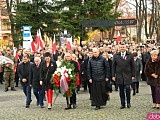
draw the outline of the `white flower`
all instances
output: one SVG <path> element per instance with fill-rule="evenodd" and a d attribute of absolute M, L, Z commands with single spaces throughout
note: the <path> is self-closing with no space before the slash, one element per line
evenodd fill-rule
<path fill-rule="evenodd" d="M 55 75 L 56 74 L 59 72 L 55 71 Z"/>
<path fill-rule="evenodd" d="M 70 68 L 67 70 L 70 72 L 73 70 Z"/>
<path fill-rule="evenodd" d="M 68 79 L 68 74 L 66 73 L 65 74 L 65 75 Z"/>
<path fill-rule="evenodd" d="M 57 72 L 61 72 L 61 69 L 59 68 L 57 68 Z"/>
<path fill-rule="evenodd" d="M 71 78 L 74 76 L 70 75 Z"/>

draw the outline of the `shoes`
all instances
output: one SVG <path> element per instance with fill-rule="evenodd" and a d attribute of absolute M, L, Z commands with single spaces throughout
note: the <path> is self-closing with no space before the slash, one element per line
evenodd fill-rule
<path fill-rule="evenodd" d="M 41 108 L 44 108 L 44 105 L 42 105 Z"/>
<path fill-rule="evenodd" d="M 8 90 L 8 88 L 5 88 L 4 92 L 7 92 Z"/>
<path fill-rule="evenodd" d="M 127 104 L 127 108 L 130 108 L 132 106 L 129 104 Z"/>
<path fill-rule="evenodd" d="M 124 109 L 125 107 L 126 106 L 121 106 L 120 109 Z"/>
<path fill-rule="evenodd" d="M 139 93 L 139 90 L 137 90 L 136 93 Z"/>
<path fill-rule="evenodd" d="M 99 110 L 100 108 L 100 106 L 96 106 L 95 110 Z"/>
<path fill-rule="evenodd" d="M 76 104 L 73 104 L 73 109 L 77 108 L 76 107 Z"/>
<path fill-rule="evenodd" d="M 134 96 L 137 94 L 134 92 L 133 95 Z"/>
<path fill-rule="evenodd" d="M 108 95 L 107 99 L 109 102 L 110 98 L 110 95 Z"/>
<path fill-rule="evenodd" d="M 69 103 L 65 109 L 66 110 L 73 109 L 71 107 L 71 103 L 70 105 Z"/>
<path fill-rule="evenodd" d="M 10 89 L 12 90 L 10 91 L 17 91 L 14 87 Z"/>
<path fill-rule="evenodd" d="M 159 109 L 160 107 L 156 107 L 156 109 Z"/>
<path fill-rule="evenodd" d="M 36 105 L 38 106 L 39 105 L 39 101 L 37 99 Z"/>
<path fill-rule="evenodd" d="M 50 103 L 48 103 L 48 110 L 51 110 L 52 106 L 52 104 Z"/>
<path fill-rule="evenodd" d="M 29 105 L 26 105 L 26 108 L 29 108 Z"/>

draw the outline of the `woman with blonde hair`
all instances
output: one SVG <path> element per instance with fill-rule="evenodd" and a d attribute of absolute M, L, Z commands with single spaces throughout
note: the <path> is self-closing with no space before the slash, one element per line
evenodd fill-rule
<path fill-rule="evenodd" d="M 145 71 L 144 71 L 147 78 L 147 82 L 149 86 L 150 84 L 151 89 L 153 104 L 153 108 L 155 108 L 159 109 L 160 99 L 160 59 L 158 57 L 158 53 L 160 53 L 156 50 L 154 50 L 150 52 L 150 56 L 151 55 L 149 59 L 146 64 L 145 69 Z"/>

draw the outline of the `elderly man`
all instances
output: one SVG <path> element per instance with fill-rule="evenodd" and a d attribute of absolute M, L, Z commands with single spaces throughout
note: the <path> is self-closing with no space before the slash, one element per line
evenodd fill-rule
<path fill-rule="evenodd" d="M 134 65 L 135 67 L 134 59 L 132 54 L 128 52 L 127 51 L 126 45 L 122 43 L 120 46 L 120 52 L 116 53 L 113 58 L 112 65 L 112 78 L 114 82 L 115 80 L 119 87 L 119 93 L 121 102 L 121 106 L 120 109 L 124 109 L 125 107 L 125 93 L 126 91 L 127 107 L 128 108 L 132 107 L 131 106 L 130 101 L 130 86 L 132 82 L 133 78 L 134 79 L 135 74 Z"/>
<path fill-rule="evenodd" d="M 40 105 L 42 109 L 43 108 L 44 108 L 43 98 L 45 93 L 43 89 L 42 90 L 42 85 L 40 85 L 40 76 L 41 62 L 41 58 L 39 57 L 35 57 L 34 60 L 34 64 L 31 65 L 31 67 L 29 77 L 29 82 L 30 86 L 34 87 L 33 88 L 33 92 L 37 100 L 37 106 Z"/>
<path fill-rule="evenodd" d="M 107 97 L 108 97 L 106 93 L 106 80 L 107 82 L 109 77 L 109 73 L 110 67 L 109 69 L 109 64 L 107 64 L 106 59 L 99 54 L 100 53 L 98 49 L 97 48 L 93 48 L 93 57 L 89 60 L 88 64 L 88 68 L 87 70 L 89 81 L 91 84 L 91 104 L 92 106 L 96 106 L 95 110 L 101 109 L 100 108 L 101 106 L 105 106 L 106 105 Z"/>

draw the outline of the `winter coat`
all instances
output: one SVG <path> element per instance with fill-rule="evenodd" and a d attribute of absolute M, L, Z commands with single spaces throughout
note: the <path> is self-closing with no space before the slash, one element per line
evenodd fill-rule
<path fill-rule="evenodd" d="M 104 57 L 101 56 L 95 57 L 94 56 L 89 60 L 88 65 L 87 72 L 88 70 L 87 74 L 88 72 L 88 79 L 92 79 L 94 81 L 103 81 L 106 79 L 104 78 L 109 78 L 109 73 L 110 69 L 109 64 Z"/>
<path fill-rule="evenodd" d="M 126 52 L 126 54 L 124 58 L 121 57 L 121 53 L 119 52 L 117 53 L 113 56 L 112 65 L 112 77 L 115 77 L 116 79 L 116 83 L 119 84 L 131 84 L 132 82 L 132 77 L 135 77 L 135 66 L 134 59 L 132 54 L 128 52 Z"/>
<path fill-rule="evenodd" d="M 134 78 L 133 82 L 137 82 L 141 80 L 141 76 L 140 71 L 144 70 L 143 69 L 143 66 L 141 61 L 138 57 L 135 62 L 134 60 L 135 64 L 135 80 Z"/>
<path fill-rule="evenodd" d="M 29 75 L 29 84 L 32 85 L 33 88 L 38 89 L 42 89 L 42 86 L 40 84 L 40 75 L 41 63 L 37 68 L 36 64 L 32 64 L 31 67 Z"/>
<path fill-rule="evenodd" d="M 51 81 L 51 78 L 55 71 L 57 67 L 56 62 L 54 61 L 50 61 L 50 63 L 48 67 L 46 66 L 46 62 L 44 62 L 46 61 L 42 62 L 41 67 L 41 69 L 40 74 L 41 72 L 40 76 L 40 80 L 43 81 L 43 85 L 42 86 L 44 90 L 53 89 L 53 84 L 52 86 L 50 79 Z"/>
<path fill-rule="evenodd" d="M 24 86 L 28 86 L 29 84 L 29 76 L 30 68 L 33 63 L 29 62 L 25 63 L 21 62 L 23 63 L 19 63 L 18 68 L 18 75 L 20 79 L 20 81 L 23 87 Z M 27 81 L 28 82 L 24 82 L 21 80 L 25 78 Z"/>
<path fill-rule="evenodd" d="M 147 81 L 148 85 L 155 86 L 160 86 L 160 59 L 156 59 L 158 60 L 154 62 L 151 60 L 151 57 L 147 62 L 145 66 L 145 70 L 144 71 L 147 78 Z M 150 75 L 153 74 L 154 72 L 157 76 L 158 74 L 158 78 L 155 78 Z"/>

